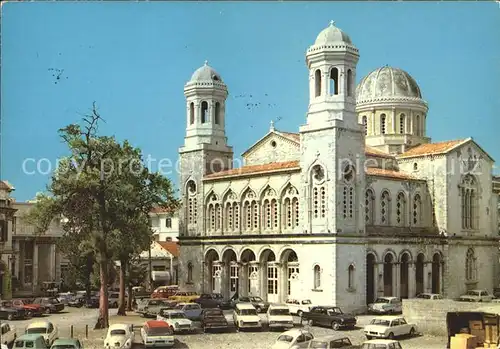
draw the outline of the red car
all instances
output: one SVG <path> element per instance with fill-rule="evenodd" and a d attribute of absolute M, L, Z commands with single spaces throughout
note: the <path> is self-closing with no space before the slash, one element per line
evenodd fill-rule
<path fill-rule="evenodd" d="M 26 310 L 24 311 L 31 313 L 31 316 L 41 316 L 46 313 L 46 307 L 42 305 L 30 303 L 23 299 L 14 299 L 9 302 L 11 302 L 13 307 L 22 308 Z"/>

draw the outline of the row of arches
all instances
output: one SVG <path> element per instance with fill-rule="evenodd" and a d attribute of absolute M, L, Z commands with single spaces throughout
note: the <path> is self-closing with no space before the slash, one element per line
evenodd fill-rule
<path fill-rule="evenodd" d="M 397 257 L 395 253 L 390 251 L 386 252 L 381 260 L 377 257 L 376 253 L 371 251 L 367 253 L 366 262 L 366 286 L 367 304 L 372 303 L 378 296 L 394 296 L 402 298 L 410 298 L 414 297 L 420 293 L 428 292 L 437 293 L 442 293 L 442 286 L 444 261 L 441 252 L 435 252 L 430 260 L 427 260 L 425 254 L 419 253 L 414 260 L 409 251 L 404 251 Z"/>
<path fill-rule="evenodd" d="M 212 109 L 207 101 L 202 101 L 197 109 L 194 102 L 189 102 L 189 125 L 193 125 L 196 119 L 198 119 L 201 124 L 212 122 L 216 125 L 220 125 L 222 116 L 221 113 L 221 103 L 217 101 L 213 103 L 213 107 Z M 209 116 L 213 115 L 212 120 Z M 200 116 L 197 118 L 197 113 Z"/>
<path fill-rule="evenodd" d="M 409 195 L 402 191 L 398 192 L 394 204 L 389 190 L 383 189 L 379 195 L 378 204 L 374 189 L 370 188 L 365 191 L 365 223 L 368 225 L 374 225 L 397 226 L 403 227 L 408 226 L 413 226 L 417 227 L 423 225 L 423 202 L 420 193 L 415 193 L 412 198 L 408 200 Z M 376 213 L 376 207 L 380 210 Z"/>
<path fill-rule="evenodd" d="M 340 78 L 342 74 L 337 67 L 331 67 L 328 73 L 328 85 L 323 86 L 322 76 L 322 72 L 320 69 L 316 69 L 314 73 L 314 96 L 317 97 L 327 94 L 331 96 L 338 95 L 345 92 L 341 90 L 341 78 Z M 346 89 L 345 94 L 350 97 L 353 96 L 354 84 L 354 75 L 352 69 L 347 69 L 346 76 Z"/>
<path fill-rule="evenodd" d="M 373 129 L 373 134 L 375 135 L 382 134 L 380 135 L 397 133 L 401 134 L 405 134 L 409 133 L 418 136 L 423 136 L 425 127 L 422 123 L 421 117 L 420 115 L 416 115 L 413 120 L 407 117 L 406 113 L 400 113 L 397 119 L 396 124 L 393 125 L 393 132 L 389 132 L 387 125 L 387 116 L 384 112 L 378 116 L 379 131 Z M 372 122 L 375 123 L 375 119 L 371 118 L 370 119 L 365 115 L 361 115 L 361 121 L 364 131 L 365 136 L 368 135 L 369 128 L 372 127 Z"/>

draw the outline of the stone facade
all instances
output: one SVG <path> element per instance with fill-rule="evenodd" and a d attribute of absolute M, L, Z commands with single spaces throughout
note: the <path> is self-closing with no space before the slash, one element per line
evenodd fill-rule
<path fill-rule="evenodd" d="M 282 302 L 289 298 L 309 298 L 313 303 L 336 304 L 352 312 L 363 311 L 366 304 L 383 295 L 410 298 L 421 292 L 433 292 L 455 297 L 472 288 L 485 288 L 491 291 L 497 284 L 498 262 L 497 220 L 491 175 L 493 160 L 471 139 L 432 143 L 426 135 L 425 121 L 427 106 L 414 79 L 399 69 L 385 67 L 363 80 L 355 93 L 354 82 L 359 52 L 348 36 L 333 25 L 321 32 L 306 54 L 309 77 L 310 100 L 306 122 L 297 133 L 276 130 L 272 123 L 268 133 L 243 153 L 244 167 L 233 168 L 232 150 L 227 144 L 224 129 L 226 87 L 218 73 L 206 64 L 197 70 L 185 87 L 188 123 L 185 144 L 180 150 L 181 169 L 180 180 L 183 207 L 180 212 L 180 282 L 182 287 L 205 292 L 222 292 L 227 299 L 237 295 L 254 294 L 274 302 Z M 219 108 L 209 108 L 219 102 Z"/>

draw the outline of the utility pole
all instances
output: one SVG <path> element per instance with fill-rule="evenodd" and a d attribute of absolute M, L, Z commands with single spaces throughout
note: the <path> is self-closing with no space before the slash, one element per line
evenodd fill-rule
<path fill-rule="evenodd" d="M 151 249 L 152 241 L 150 241 L 150 243 L 148 251 L 148 292 L 152 292 L 153 291 L 152 268 L 152 264 Z"/>

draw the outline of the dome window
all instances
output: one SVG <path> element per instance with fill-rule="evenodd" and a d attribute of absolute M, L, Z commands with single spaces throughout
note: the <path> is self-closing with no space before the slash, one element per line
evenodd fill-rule
<path fill-rule="evenodd" d="M 405 114 L 401 114 L 400 117 L 400 134 L 404 134 L 406 133 L 405 130 Z"/>
<path fill-rule="evenodd" d="M 386 134 L 386 116 L 385 114 L 381 114 L 380 121 L 380 126 L 381 134 Z"/>
<path fill-rule="evenodd" d="M 201 123 L 206 123 L 208 120 L 208 102 L 204 101 L 201 104 Z"/>
<path fill-rule="evenodd" d="M 335 67 L 331 69 L 330 74 L 329 87 L 330 85 L 330 95 L 338 95 L 339 93 L 339 82 L 338 84 L 339 76 L 339 72 L 337 68 Z"/>
<path fill-rule="evenodd" d="M 314 77 L 315 85 L 315 97 L 319 97 L 321 94 L 321 72 L 319 69 L 315 71 L 315 79 Z"/>
<path fill-rule="evenodd" d="M 220 81 L 220 79 L 217 75 L 213 75 L 212 79 L 215 81 Z"/>
<path fill-rule="evenodd" d="M 364 133 L 365 137 L 366 136 L 368 132 L 366 131 L 368 131 L 367 122 L 367 117 L 366 115 L 362 117 L 362 122 Z"/>

